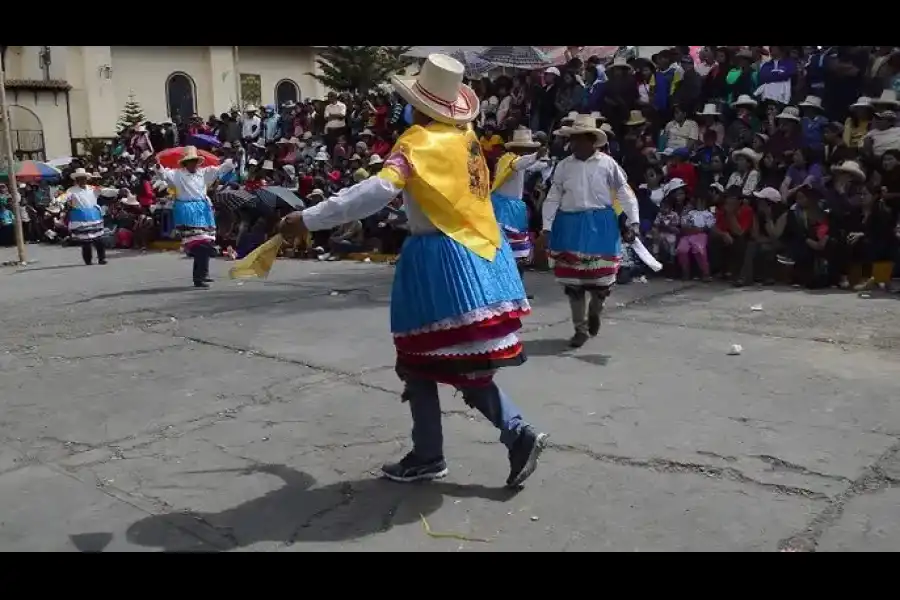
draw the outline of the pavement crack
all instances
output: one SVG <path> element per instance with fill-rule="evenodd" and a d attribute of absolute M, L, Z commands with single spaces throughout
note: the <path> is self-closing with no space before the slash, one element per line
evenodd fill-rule
<path fill-rule="evenodd" d="M 583 455 L 597 461 L 616 465 L 646 469 L 662 473 L 689 474 L 700 475 L 719 480 L 727 480 L 763 488 L 780 495 L 803 497 L 814 500 L 828 500 L 827 495 L 808 489 L 799 487 L 760 481 L 752 478 L 732 467 L 719 467 L 703 464 L 675 461 L 659 458 L 640 459 L 618 455 L 599 453 L 585 447 L 549 442 L 547 448 L 560 452 Z"/>
<path fill-rule="evenodd" d="M 769 465 L 772 471 L 776 471 L 789 472 L 809 476 L 813 476 L 834 481 L 850 483 L 850 479 L 846 477 L 818 472 L 807 468 L 801 465 L 794 464 L 774 456 L 766 455 L 751 455 L 751 458 L 755 458 Z"/>
<path fill-rule="evenodd" d="M 779 551 L 798 552 L 815 552 L 819 542 L 824 533 L 840 520 L 844 513 L 847 503 L 859 496 L 881 492 L 892 485 L 900 482 L 896 475 L 891 474 L 890 468 L 900 466 L 900 441 L 890 447 L 873 463 L 863 470 L 860 476 L 851 482 L 845 490 L 830 499 L 826 507 L 812 518 L 804 529 L 779 541 L 778 546 Z"/>
<path fill-rule="evenodd" d="M 342 508 L 350 505 L 355 499 L 355 491 L 350 483 L 344 482 L 339 489 L 342 496 L 340 500 L 325 507 L 315 512 L 308 517 L 291 533 L 286 542 L 287 545 L 293 545 L 299 540 L 305 530 L 311 527 L 317 522 L 326 517 L 330 514 Z"/>

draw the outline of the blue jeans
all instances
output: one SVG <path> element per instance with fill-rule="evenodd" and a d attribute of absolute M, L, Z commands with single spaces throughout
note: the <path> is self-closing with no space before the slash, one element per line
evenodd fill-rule
<path fill-rule="evenodd" d="M 413 444 L 413 452 L 417 457 L 427 460 L 443 457 L 443 448 L 442 417 L 437 382 L 421 379 L 407 379 L 404 395 L 410 406 L 413 422 L 412 438 Z M 500 432 L 500 441 L 510 449 L 524 428 L 529 425 L 523 418 L 520 411 L 497 385 L 493 382 L 489 385 L 470 388 L 459 388 L 465 403 L 481 412 Z"/>

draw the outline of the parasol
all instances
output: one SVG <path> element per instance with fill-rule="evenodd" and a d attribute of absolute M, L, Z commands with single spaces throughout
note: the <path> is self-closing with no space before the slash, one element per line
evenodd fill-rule
<path fill-rule="evenodd" d="M 200 134 L 196 134 L 188 137 L 188 142 L 199 148 L 216 148 L 221 147 L 222 143 L 215 135 Z"/>
<path fill-rule="evenodd" d="M 544 52 L 535 46 L 491 46 L 479 55 L 482 59 L 491 63 L 496 66 L 507 67 L 522 69 L 534 69 L 549 66 L 550 60 Z"/>
<path fill-rule="evenodd" d="M 156 156 L 162 166 L 167 168 L 176 169 L 180 168 L 180 160 L 184 155 L 185 147 L 176 147 L 159 152 Z M 207 151 L 198 149 L 198 154 L 204 158 L 203 166 L 218 166 L 220 163 L 219 158 Z"/>
<path fill-rule="evenodd" d="M 304 202 L 292 191 L 286 188 L 278 186 L 266 186 L 255 191 L 256 196 L 262 204 L 271 209 L 284 208 L 291 210 L 297 210 L 305 207 Z"/>
<path fill-rule="evenodd" d="M 450 54 L 451 57 L 457 60 L 465 66 L 465 76 L 470 79 L 475 79 L 480 77 L 492 69 L 494 64 L 482 58 L 476 51 L 472 50 L 458 49 Z"/>
<path fill-rule="evenodd" d="M 235 211 L 245 206 L 258 203 L 258 198 L 244 189 L 225 189 L 214 194 L 214 204 L 224 207 L 230 210 Z"/>
<path fill-rule="evenodd" d="M 18 182 L 34 183 L 61 179 L 61 174 L 60 170 L 44 162 L 29 160 L 14 163 L 14 175 Z M 8 179 L 8 170 L 5 168 L 0 171 L 0 179 Z"/>

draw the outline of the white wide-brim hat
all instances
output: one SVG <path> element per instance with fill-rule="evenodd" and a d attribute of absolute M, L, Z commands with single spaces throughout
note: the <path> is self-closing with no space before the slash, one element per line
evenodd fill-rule
<path fill-rule="evenodd" d="M 716 104 L 712 103 L 708 103 L 704 105 L 703 109 L 696 114 L 699 116 L 720 116 L 721 114 L 718 110 Z"/>
<path fill-rule="evenodd" d="M 773 203 L 779 203 L 784 202 L 780 191 L 772 187 L 766 187 L 761 190 L 752 192 L 754 197 L 766 200 Z"/>
<path fill-rule="evenodd" d="M 578 114 L 571 126 L 567 125 L 554 132 L 554 134 L 563 137 L 568 137 L 583 134 L 594 135 L 601 146 L 607 144 L 608 140 L 606 135 L 601 129 L 596 126 L 596 120 L 588 114 Z"/>
<path fill-rule="evenodd" d="M 799 107 L 815 108 L 819 110 L 823 110 L 822 103 L 822 99 L 816 96 L 812 95 L 808 95 L 804 101 L 798 104 Z"/>
<path fill-rule="evenodd" d="M 758 164 L 762 157 L 762 155 L 749 148 L 740 148 L 742 149 L 735 150 L 732 154 L 732 159 L 743 156 L 744 157 L 751 161 L 754 165 Z"/>
<path fill-rule="evenodd" d="M 780 114 L 776 115 L 775 119 L 789 120 L 797 122 L 801 121 L 798 108 L 794 107 L 787 106 L 782 110 Z"/>
<path fill-rule="evenodd" d="M 872 99 L 867 96 L 862 96 L 857 99 L 857 101 L 849 106 L 850 109 L 866 108 L 867 109 L 874 110 L 872 104 Z"/>
<path fill-rule="evenodd" d="M 832 172 L 836 172 L 849 174 L 859 180 L 866 180 L 866 174 L 857 161 L 848 160 L 850 161 L 845 161 L 831 168 Z"/>
<path fill-rule="evenodd" d="M 390 78 L 396 92 L 417 110 L 436 121 L 447 124 L 457 125 L 471 122 L 479 115 L 480 103 L 477 96 L 472 88 L 462 83 L 465 69 L 462 63 L 451 57 L 443 54 L 432 54 L 427 57 L 422 68 L 416 77 L 412 78 L 396 76 Z"/>
<path fill-rule="evenodd" d="M 131 206 L 140 206 L 140 203 L 134 196 L 130 195 L 123 198 L 118 201 L 124 205 Z"/>
<path fill-rule="evenodd" d="M 758 106 L 758 102 L 749 95 L 739 95 L 739 97 L 730 105 L 734 108 L 741 107 L 741 106 L 754 107 Z"/>
<path fill-rule="evenodd" d="M 370 158 L 368 162 L 368 165 L 372 166 L 373 165 L 379 164 L 383 164 L 384 160 L 377 154 L 373 154 Z"/>
<path fill-rule="evenodd" d="M 88 172 L 83 168 L 77 168 L 72 172 L 70 176 L 73 180 L 81 178 L 85 179 L 89 179 L 94 178 L 94 175 Z"/>
<path fill-rule="evenodd" d="M 314 156 L 314 161 L 321 162 L 326 162 L 330 159 L 329 158 L 328 154 L 324 152 L 319 152 Z"/>
<path fill-rule="evenodd" d="M 541 144 L 533 140 L 532 130 L 525 128 L 519 128 L 513 131 L 513 135 L 511 140 L 505 144 L 505 148 L 538 148 Z"/>
<path fill-rule="evenodd" d="M 893 107 L 900 107 L 900 102 L 897 98 L 897 93 L 891 89 L 884 89 L 881 94 L 880 97 L 871 99 L 872 104 L 889 105 Z"/>

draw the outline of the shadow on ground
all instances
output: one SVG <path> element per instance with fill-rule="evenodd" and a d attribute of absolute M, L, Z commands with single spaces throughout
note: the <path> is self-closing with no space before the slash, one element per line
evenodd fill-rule
<path fill-rule="evenodd" d="M 125 534 L 129 543 L 170 551 L 218 552 L 250 546 L 261 542 L 294 543 L 347 541 L 390 530 L 394 526 L 414 523 L 438 510 L 446 497 L 457 498 L 479 498 L 495 502 L 504 502 L 513 498 L 517 492 L 501 488 L 434 482 L 423 485 L 405 485 L 374 478 L 340 482 L 318 488 L 312 476 L 283 465 L 261 465 L 233 472 L 248 475 L 266 473 L 283 480 L 283 486 L 262 496 L 219 512 L 188 512 L 150 516 L 131 525 Z M 91 540 L 104 541 L 104 534 L 88 534 Z M 78 549 L 92 546 L 82 541 Z"/>

